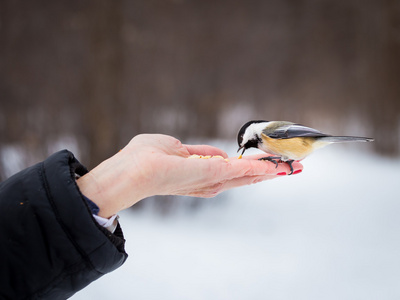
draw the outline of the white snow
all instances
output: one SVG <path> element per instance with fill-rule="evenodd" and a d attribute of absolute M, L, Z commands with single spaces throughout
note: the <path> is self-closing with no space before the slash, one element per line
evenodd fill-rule
<path fill-rule="evenodd" d="M 368 147 L 364 144 L 353 147 L 334 145 L 318 151 L 303 161 L 304 169 L 303 173 L 228 191 L 213 199 L 203 199 L 207 203 L 195 211 L 180 209 L 168 216 L 161 216 L 149 208 L 141 211 L 123 211 L 120 220 L 127 240 L 126 248 L 130 256 L 124 266 L 112 273 L 104 276 L 74 296 L 74 300 L 86 299 L 191 300 L 215 299 L 222 300 L 267 299 L 271 300 L 356 299 L 400 299 L 400 159 L 389 159 L 370 154 L 356 154 L 357 149 L 365 153 Z M 222 145 L 234 149 L 236 145 Z M 182 197 L 179 202 L 188 200 Z"/>

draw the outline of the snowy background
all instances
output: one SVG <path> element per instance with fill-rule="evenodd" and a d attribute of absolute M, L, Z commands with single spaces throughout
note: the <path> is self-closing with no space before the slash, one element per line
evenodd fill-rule
<path fill-rule="evenodd" d="M 306 125 L 331 134 L 373 136 L 375 143 L 350 146 L 337 145 L 324 149 L 304 160 L 304 173 L 226 192 L 213 199 L 161 198 L 144 200 L 134 209 L 121 212 L 121 223 L 127 240 L 126 249 L 131 256 L 123 267 L 92 284 L 72 299 L 234 299 L 323 299 L 400 299 L 400 214 L 398 186 L 400 181 L 400 84 L 399 1 L 322 0 L 286 1 L 261 0 L 243 1 L 88 0 L 34 1 L 2 0 L 0 7 L 0 181 L 64 148 L 70 149 L 84 165 L 91 169 L 126 145 L 133 136 L 142 133 L 161 133 L 171 135 L 186 143 L 193 138 L 236 140 L 237 129 L 250 120 L 286 120 Z M 235 156 L 236 145 L 210 141 Z"/>
<path fill-rule="evenodd" d="M 121 212 L 121 223 L 127 240 L 126 249 L 130 256 L 121 268 L 103 277 L 71 298 L 75 300 L 99 299 L 180 300 L 227 299 L 231 300 L 254 299 L 284 300 L 295 299 L 353 299 L 400 299 L 400 199 L 399 195 L 400 175 L 400 159 L 382 158 L 368 152 L 369 146 L 364 143 L 352 146 L 334 145 L 318 151 L 303 161 L 304 169 L 303 173 L 229 191 L 211 199 L 204 199 L 204 204 L 197 211 L 185 208 L 185 198 L 178 198 L 183 203 L 168 215 L 162 216 L 154 210 L 158 200 L 144 200 L 150 202 L 142 210 Z M 234 144 L 218 145 L 225 150 L 235 148 Z"/>

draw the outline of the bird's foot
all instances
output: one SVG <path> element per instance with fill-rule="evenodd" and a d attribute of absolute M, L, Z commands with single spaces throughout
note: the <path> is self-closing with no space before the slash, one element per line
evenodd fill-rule
<path fill-rule="evenodd" d="M 285 162 L 289 165 L 290 169 L 290 173 L 287 175 L 292 175 L 294 171 L 292 164 L 294 161 L 295 160 L 289 160 Z"/>
<path fill-rule="evenodd" d="M 263 157 L 258 160 L 267 161 L 273 162 L 276 166 L 277 169 L 279 163 L 285 162 L 289 165 L 290 171 L 291 172 L 287 175 L 292 175 L 294 171 L 292 164 L 295 161 L 293 160 L 282 161 L 281 158 L 281 157 L 273 156 L 271 156 L 267 157 Z"/>
<path fill-rule="evenodd" d="M 273 162 L 276 166 L 276 168 L 278 167 L 278 163 L 282 162 L 281 157 L 274 156 L 270 156 L 266 157 L 263 157 L 258 160 L 267 161 Z"/>

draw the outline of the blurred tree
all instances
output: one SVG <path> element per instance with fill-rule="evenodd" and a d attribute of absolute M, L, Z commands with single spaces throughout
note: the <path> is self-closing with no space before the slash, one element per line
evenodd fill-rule
<path fill-rule="evenodd" d="M 158 132 L 175 135 L 180 138 L 218 137 L 234 139 L 238 127 L 249 118 L 288 119 L 337 133 L 372 135 L 378 140 L 373 144 L 380 153 L 399 154 L 400 84 L 399 2 L 395 0 L 374 1 L 344 0 L 265 1 L 261 0 L 239 1 L 174 1 L 156 0 L 136 1 L 78 0 L 42 1 L 0 0 L 0 176 L 5 176 L 3 150 L 10 146 L 24 149 L 25 166 L 43 158 L 56 148 L 56 143 L 69 148 L 77 145 L 82 160 L 91 167 L 117 151 L 134 135 L 141 132 Z"/>
<path fill-rule="evenodd" d="M 122 24 L 123 20 L 122 15 L 122 0 L 116 0 L 112 1 L 104 0 L 91 3 L 96 5 L 88 5 L 85 9 L 86 13 L 85 16 L 87 27 L 87 36 L 85 37 L 89 43 L 88 55 L 86 57 L 86 67 L 83 71 L 84 73 L 82 83 L 82 101 L 79 105 L 82 112 L 82 122 L 81 130 L 85 139 L 88 144 L 88 163 L 93 166 L 110 156 L 119 150 L 120 144 L 120 128 L 125 127 L 120 119 L 124 109 L 124 103 L 122 103 L 121 87 L 123 74 L 123 65 Z"/>
<path fill-rule="evenodd" d="M 400 118 L 400 28 L 400 2 L 393 0 L 381 1 L 381 6 L 374 7 L 374 14 L 379 20 L 379 32 L 377 32 L 375 43 L 370 45 L 373 53 L 370 53 L 371 69 L 367 74 L 368 86 L 366 95 L 369 118 L 374 125 L 373 128 L 374 134 L 378 139 L 379 143 L 375 143 L 376 149 L 381 153 L 393 155 L 399 153 L 400 149 L 400 128 L 399 124 Z"/>

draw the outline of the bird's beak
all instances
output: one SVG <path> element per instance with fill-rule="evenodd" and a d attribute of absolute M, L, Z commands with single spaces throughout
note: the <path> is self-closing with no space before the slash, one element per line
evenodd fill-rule
<path fill-rule="evenodd" d="M 243 150 L 241 154 L 242 155 L 243 155 L 246 149 L 244 146 L 242 146 L 238 148 L 237 152 L 239 152 L 242 148 Z"/>

